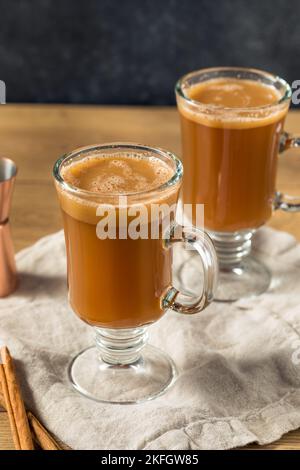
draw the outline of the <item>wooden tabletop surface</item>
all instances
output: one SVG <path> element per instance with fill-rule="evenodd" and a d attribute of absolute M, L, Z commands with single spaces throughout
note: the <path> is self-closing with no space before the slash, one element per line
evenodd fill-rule
<path fill-rule="evenodd" d="M 0 111 L 0 155 L 10 157 L 16 162 L 19 168 L 12 206 L 11 216 L 14 244 L 17 251 L 31 244 L 41 237 L 61 228 L 61 220 L 51 175 L 53 163 L 59 156 L 77 147 L 91 144 L 118 141 L 138 142 L 166 148 L 180 155 L 180 138 L 177 114 L 175 108 L 137 107 L 70 106 L 63 105 L 3 105 Z M 278 178 L 278 188 L 293 195 L 300 194 L 300 151 L 290 151 L 285 157 L 281 157 Z M 268 224 L 275 228 L 287 231 L 300 240 L 300 214 L 289 214 L 277 211 Z M 300 429 L 284 436 L 277 442 L 263 448 L 273 449 L 300 449 Z M 6 414 L 3 410 L 0 414 L 0 449 L 14 449 Z M 294 111 L 289 114 L 286 125 L 286 130 L 300 134 L 300 112 Z M 250 448 L 261 448 L 256 445 Z"/>

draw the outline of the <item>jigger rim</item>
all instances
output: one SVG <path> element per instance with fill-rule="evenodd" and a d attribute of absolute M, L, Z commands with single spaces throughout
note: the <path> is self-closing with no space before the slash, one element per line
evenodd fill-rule
<path fill-rule="evenodd" d="M 16 164 L 11 158 L 5 157 L 0 156 L 0 184 L 7 182 L 11 180 L 17 175 L 18 169 L 17 165 Z M 3 162 L 10 166 L 9 176 L 7 176 L 3 170 L 2 166 L 1 162 Z"/>

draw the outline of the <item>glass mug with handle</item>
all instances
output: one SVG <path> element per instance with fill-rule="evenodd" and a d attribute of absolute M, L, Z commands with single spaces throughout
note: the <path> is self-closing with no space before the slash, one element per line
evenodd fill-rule
<path fill-rule="evenodd" d="M 278 153 L 300 145 L 300 139 L 292 137 L 283 130 L 284 122 L 291 101 L 291 88 L 283 79 L 266 72 L 254 69 L 231 67 L 220 67 L 200 70 L 186 75 L 177 82 L 175 89 L 181 124 L 182 147 L 185 176 L 183 187 L 183 203 L 204 204 L 204 224 L 215 245 L 219 262 L 219 283 L 215 300 L 230 301 L 262 293 L 269 287 L 271 276 L 268 268 L 251 254 L 251 244 L 253 235 L 258 228 L 266 223 L 275 209 L 294 212 L 300 210 L 300 200 L 276 191 L 275 187 Z M 198 266 L 195 259 L 190 262 L 190 272 Z"/>
<path fill-rule="evenodd" d="M 63 216 L 67 257 L 69 300 L 72 308 L 83 321 L 94 327 L 96 344 L 78 354 L 71 363 L 69 374 L 72 384 L 84 395 L 95 400 L 114 403 L 137 403 L 158 396 L 172 384 L 176 375 L 175 365 L 165 353 L 147 344 L 147 327 L 161 317 L 168 308 L 184 314 L 193 314 L 202 311 L 212 300 L 216 286 L 218 269 L 216 254 L 209 236 L 196 228 L 182 229 L 178 238 L 178 228 L 173 211 L 168 220 L 166 207 L 176 208 L 183 172 L 182 162 L 174 155 L 163 150 L 136 144 L 116 143 L 78 149 L 60 158 L 54 165 L 54 179 Z M 203 280 L 202 294 L 197 297 L 181 294 L 172 284 L 172 245 L 181 240 L 197 251 L 202 266 Z M 143 237 L 133 236 L 129 232 L 130 223 L 139 212 L 146 217 L 137 223 L 139 232 L 145 229 Z M 111 208 L 114 217 L 109 236 L 100 229 L 99 221 L 105 222 Z M 165 208 L 153 216 L 153 205 Z M 158 229 L 155 237 L 151 230 L 156 222 Z M 166 219 L 169 226 L 162 226 Z"/>

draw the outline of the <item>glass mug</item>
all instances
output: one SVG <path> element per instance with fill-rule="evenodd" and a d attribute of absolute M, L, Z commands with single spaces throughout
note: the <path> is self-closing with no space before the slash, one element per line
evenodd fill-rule
<path fill-rule="evenodd" d="M 170 223 L 163 234 L 162 227 L 164 215 L 159 217 L 159 236 L 155 238 L 122 238 L 117 230 L 116 238 L 99 238 L 97 232 L 99 208 L 103 215 L 108 207 L 115 209 L 118 216 L 115 220 L 124 220 L 128 216 L 130 208 L 143 206 L 149 209 L 153 203 L 176 207 L 183 174 L 182 162 L 169 152 L 136 144 L 117 143 L 81 148 L 69 153 L 58 160 L 54 167 L 54 179 L 63 215 L 67 257 L 69 300 L 72 308 L 83 321 L 94 327 L 96 345 L 81 352 L 73 359 L 69 369 L 69 376 L 76 389 L 86 396 L 98 401 L 117 403 L 135 403 L 154 398 L 170 387 L 176 376 L 176 366 L 165 353 L 147 344 L 147 328 L 164 314 L 168 308 L 184 314 L 200 313 L 212 300 L 216 286 L 218 269 L 216 254 L 209 236 L 196 228 L 182 229 L 180 238 L 174 236 L 178 228 L 174 217 L 170 217 Z M 110 191 L 98 193 L 80 189 L 67 182 L 63 174 L 70 165 L 84 161 L 87 157 L 106 158 L 117 158 L 123 155 L 132 155 L 141 159 L 155 158 L 169 167 L 172 176 L 168 181 L 154 189 L 120 195 Z M 179 292 L 172 284 L 172 245 L 181 240 L 197 251 L 202 264 L 203 288 L 201 295 L 192 297 Z M 126 204 L 120 203 L 120 196 L 127 197 Z M 147 217 L 145 224 L 154 222 Z"/>
<path fill-rule="evenodd" d="M 266 290 L 270 284 L 271 276 L 268 268 L 251 254 L 251 244 L 253 235 L 258 228 L 267 222 L 275 209 L 293 212 L 300 210 L 300 200 L 276 191 L 275 187 L 278 153 L 300 145 L 300 139 L 294 138 L 282 130 L 291 99 L 291 88 L 284 80 L 264 71 L 233 67 L 221 67 L 199 70 L 184 76 L 177 82 L 175 90 L 181 125 L 182 147 L 185 176 L 183 187 L 183 203 L 204 204 L 205 210 L 205 227 L 214 242 L 219 262 L 219 283 L 215 300 L 232 301 L 241 298 L 260 294 Z M 246 80 L 271 87 L 278 97 L 277 102 L 257 107 L 227 107 L 214 104 L 205 104 L 190 98 L 190 92 L 193 86 L 205 86 L 205 82 L 216 79 L 235 79 L 239 81 Z M 190 274 L 197 264 L 195 259 L 190 261 Z"/>

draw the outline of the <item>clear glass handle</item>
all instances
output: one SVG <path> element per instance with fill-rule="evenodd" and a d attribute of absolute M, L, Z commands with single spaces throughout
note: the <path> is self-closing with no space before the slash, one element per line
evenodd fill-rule
<path fill-rule="evenodd" d="M 178 313 L 189 314 L 195 314 L 200 312 L 209 304 L 213 301 L 215 291 L 217 286 L 218 264 L 216 252 L 213 244 L 209 236 L 204 232 L 194 227 L 185 228 L 175 223 L 170 229 L 166 241 L 167 247 L 176 242 L 183 242 L 188 244 L 191 249 L 195 249 L 200 257 L 203 269 L 203 288 L 200 297 L 194 297 L 184 294 L 172 286 L 168 290 L 164 297 L 162 304 L 163 308 L 170 308 Z M 176 300 L 179 293 L 182 300 L 181 303 Z M 177 236 L 178 233 L 182 233 L 180 237 Z"/>
<path fill-rule="evenodd" d="M 275 209 L 280 209 L 287 212 L 296 212 L 300 211 L 300 196 L 296 197 L 287 195 L 280 192 L 276 192 L 274 204 Z M 296 148 L 300 147 L 300 137 L 295 137 L 286 132 L 284 132 L 281 137 L 279 151 L 281 153 L 292 148 Z"/>

